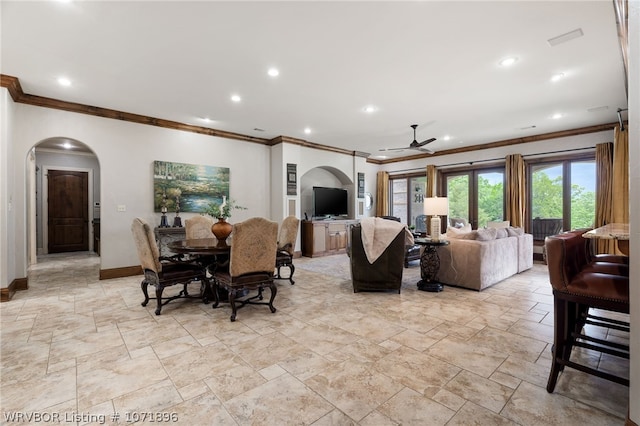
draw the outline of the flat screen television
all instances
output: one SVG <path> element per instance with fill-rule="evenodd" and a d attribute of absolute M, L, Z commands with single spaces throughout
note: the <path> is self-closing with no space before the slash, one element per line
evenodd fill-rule
<path fill-rule="evenodd" d="M 313 195 L 314 217 L 341 216 L 348 216 L 348 194 L 347 190 L 339 188 L 317 187 L 313 187 Z"/>

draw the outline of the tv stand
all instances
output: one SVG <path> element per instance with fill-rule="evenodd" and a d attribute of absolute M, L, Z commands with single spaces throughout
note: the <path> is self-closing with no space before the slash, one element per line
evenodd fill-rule
<path fill-rule="evenodd" d="M 318 220 L 303 220 L 301 225 L 302 233 L 301 237 L 302 249 L 302 255 L 308 257 L 316 257 L 337 254 L 346 252 L 347 244 L 347 233 L 351 225 L 358 223 L 358 220 L 327 218 Z"/>

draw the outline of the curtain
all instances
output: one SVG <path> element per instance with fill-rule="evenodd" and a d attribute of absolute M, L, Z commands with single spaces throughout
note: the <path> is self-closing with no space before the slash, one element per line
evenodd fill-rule
<path fill-rule="evenodd" d="M 437 177 L 436 179 L 437 174 L 436 165 L 426 165 L 426 179 L 427 183 L 426 192 L 426 197 L 433 197 L 437 195 Z M 431 228 L 431 216 L 426 216 L 426 226 L 428 235 L 432 235 Z"/>
<path fill-rule="evenodd" d="M 612 222 L 613 215 L 612 208 L 613 186 L 613 159 L 614 147 L 612 142 L 596 144 L 596 154 L 595 158 L 596 166 L 596 213 L 594 227 L 599 227 Z M 596 240 L 596 253 L 615 253 L 615 241 L 603 239 Z"/>
<path fill-rule="evenodd" d="M 619 124 L 615 126 L 614 133 L 614 147 L 613 170 L 613 180 L 612 219 L 613 223 L 629 223 L 629 158 L 628 135 L 628 128 L 621 132 Z M 617 248 L 616 249 L 616 254 L 623 254 Z"/>
<path fill-rule="evenodd" d="M 426 179 L 427 183 L 426 192 L 426 197 L 432 197 L 437 194 L 436 183 L 436 165 L 426 165 Z"/>
<path fill-rule="evenodd" d="M 506 195 L 506 220 L 510 221 L 510 226 L 529 228 L 525 224 L 525 220 L 527 207 L 526 198 L 526 184 L 525 180 L 526 173 L 524 160 L 521 154 L 512 154 L 505 157 L 505 164 L 506 184 L 507 188 Z"/>
<path fill-rule="evenodd" d="M 376 207 L 375 211 L 377 217 L 389 215 L 389 176 L 388 172 L 384 171 L 380 171 L 377 173 L 376 190 Z"/>

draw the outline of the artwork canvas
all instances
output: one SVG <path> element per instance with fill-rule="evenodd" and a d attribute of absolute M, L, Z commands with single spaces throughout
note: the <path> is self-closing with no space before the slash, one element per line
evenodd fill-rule
<path fill-rule="evenodd" d="M 229 200 L 229 168 L 221 167 L 159 161 L 154 161 L 154 212 L 161 212 L 163 199 L 166 194 L 166 207 L 169 212 L 175 212 L 179 201 L 180 212 L 193 212 L 200 213 L 204 211 L 209 203 L 213 202 L 222 203 L 223 195 Z"/>

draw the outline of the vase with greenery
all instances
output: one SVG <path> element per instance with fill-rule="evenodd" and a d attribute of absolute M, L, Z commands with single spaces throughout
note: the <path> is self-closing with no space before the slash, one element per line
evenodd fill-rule
<path fill-rule="evenodd" d="M 212 231 L 217 239 L 223 241 L 228 238 L 232 231 L 232 225 L 226 220 L 231 217 L 232 210 L 245 210 L 248 208 L 238 205 L 234 199 L 227 200 L 224 195 L 222 203 L 213 202 L 209 203 L 203 213 L 218 219 L 219 220 L 212 225 Z"/>

